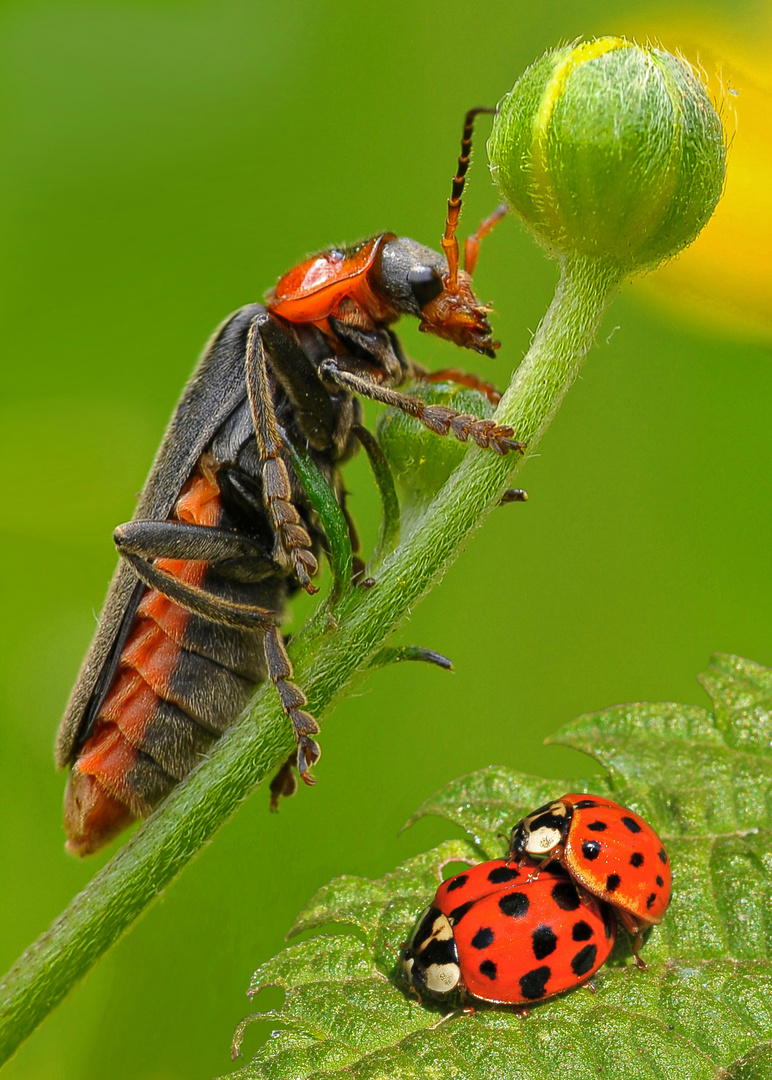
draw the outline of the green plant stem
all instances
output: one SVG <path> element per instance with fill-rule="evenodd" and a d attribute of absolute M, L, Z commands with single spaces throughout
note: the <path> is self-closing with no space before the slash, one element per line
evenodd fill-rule
<path fill-rule="evenodd" d="M 74 900 L 52 926 L 21 957 L 0 984 L 0 1063 L 5 1061 L 83 975 L 170 882 L 263 779 L 270 775 L 292 750 L 293 738 L 272 687 L 266 686 L 259 694 L 248 719 L 234 726 L 190 778 L 176 788 L 159 809 Z M 314 714 L 319 717 L 353 684 L 392 633 L 458 553 L 460 547 L 493 508 L 522 462 L 473 449 L 424 513 L 410 535 L 384 562 L 372 589 L 349 589 L 325 620 L 317 617 L 293 639 L 291 650 L 298 684 L 306 690 Z M 532 452 L 580 369 L 604 312 L 619 287 L 620 275 L 614 268 L 595 260 L 575 259 L 564 263 L 556 295 L 496 413 L 499 422 L 511 424 Z"/>

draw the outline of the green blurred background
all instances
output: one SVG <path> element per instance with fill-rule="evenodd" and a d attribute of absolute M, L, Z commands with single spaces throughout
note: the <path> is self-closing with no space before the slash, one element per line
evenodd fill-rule
<path fill-rule="evenodd" d="M 77 3 L 4 3 L 1 11 L 3 323 L 2 421 L 2 637 L 0 967 L 5 968 L 86 883 L 105 858 L 80 863 L 65 855 L 59 813 L 64 780 L 52 767 L 53 735 L 116 561 L 110 531 L 127 518 L 175 401 L 210 330 L 231 310 L 260 296 L 305 253 L 388 229 L 437 245 L 465 108 L 495 101 L 545 48 L 584 34 L 651 34 L 687 49 L 670 7 L 598 0 L 526 5 L 508 0 L 353 3 L 342 0 Z M 772 368 L 764 336 L 746 337 L 740 323 L 716 331 L 694 306 L 665 313 L 647 285 L 632 284 L 614 304 L 580 381 L 521 478 L 531 502 L 501 509 L 400 633 L 401 640 L 439 649 L 455 659 L 455 675 L 409 664 L 374 676 L 325 723 L 319 783 L 270 817 L 261 791 L 31 1039 L 7 1069 L 9 1080 L 205 1078 L 228 1071 L 230 1034 L 249 1007 L 245 994 L 252 969 L 279 948 L 297 910 L 322 883 L 343 872 L 376 876 L 449 834 L 451 826 L 429 819 L 401 837 L 397 830 L 423 799 L 452 777 L 494 762 L 558 777 L 593 768 L 578 753 L 542 747 L 543 737 L 581 712 L 640 698 L 706 703 L 694 677 L 716 649 L 771 663 L 769 408 Z M 523 354 L 553 291 L 557 270 L 511 219 L 486 240 L 476 278 L 479 295 L 495 300 L 495 331 L 505 345 L 493 362 L 403 329 L 407 348 L 428 366 L 463 365 L 502 385 Z M 677 11 L 696 43 L 729 27 L 759 50 L 769 5 L 718 0 Z M 378 508 L 367 466 L 356 460 L 347 472 L 352 506 L 367 543 L 375 536 Z M 482 124 L 461 232 L 469 232 L 497 201 L 484 163 Z M 244 1051 L 255 1050 L 260 1032 L 249 1032 Z"/>

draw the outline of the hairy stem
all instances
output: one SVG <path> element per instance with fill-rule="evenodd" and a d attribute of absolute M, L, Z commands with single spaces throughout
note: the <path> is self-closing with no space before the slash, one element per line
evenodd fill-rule
<path fill-rule="evenodd" d="M 110 947 L 261 782 L 290 754 L 293 737 L 272 686 L 260 692 L 246 720 L 234 726 L 195 772 L 184 781 L 17 962 L 0 984 L 0 1063 L 6 1060 L 94 963 Z M 408 613 L 454 559 L 461 545 L 482 523 L 523 462 L 473 448 L 424 513 L 405 541 L 383 562 L 372 589 L 351 589 L 339 600 L 327 621 L 316 616 L 293 640 L 291 649 L 297 681 L 307 692 L 313 713 L 319 718 L 355 682 Z M 510 424 L 532 452 L 579 372 L 605 310 L 618 289 L 620 277 L 614 268 L 597 260 L 575 258 L 565 261 L 555 298 L 497 411 L 497 421 Z"/>

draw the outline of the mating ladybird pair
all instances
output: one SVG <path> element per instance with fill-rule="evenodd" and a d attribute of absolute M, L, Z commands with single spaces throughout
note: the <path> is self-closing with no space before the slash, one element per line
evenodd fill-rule
<path fill-rule="evenodd" d="M 616 915 L 633 938 L 633 956 L 640 967 L 645 966 L 638 956 L 644 931 L 661 922 L 670 899 L 671 870 L 664 847 L 651 826 L 633 812 L 606 798 L 571 793 L 532 812 L 512 829 L 508 858 L 480 864 L 443 882 L 402 952 L 402 966 L 413 989 L 443 996 L 457 989 L 485 1002 L 504 1004 L 532 1004 L 588 981 L 609 957 L 616 936 Z"/>

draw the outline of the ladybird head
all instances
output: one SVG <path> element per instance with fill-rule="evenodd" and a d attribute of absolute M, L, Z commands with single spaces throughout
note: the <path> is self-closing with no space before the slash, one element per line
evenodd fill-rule
<path fill-rule="evenodd" d="M 426 991 L 438 995 L 444 995 L 456 989 L 460 980 L 460 966 L 452 926 L 448 917 L 431 905 L 420 916 L 410 941 L 402 949 L 400 960 L 405 975 L 412 988 L 420 993 Z"/>
<path fill-rule="evenodd" d="M 563 841 L 567 833 L 571 817 L 570 808 L 561 800 L 542 806 L 520 821 L 512 830 L 510 841 L 510 851 L 512 856 L 517 858 L 525 856 L 540 857 L 546 856 Z"/>
<path fill-rule="evenodd" d="M 379 264 L 373 268 L 373 283 L 379 294 L 388 299 L 397 313 L 415 315 L 420 321 L 419 329 L 450 341 L 459 346 L 493 357 L 500 343 L 493 341 L 488 315 L 489 308 L 480 304 L 473 292 L 469 275 L 464 271 L 457 271 L 455 285 L 451 287 L 448 266 L 444 256 L 410 239 L 393 237 L 383 244 Z"/>

